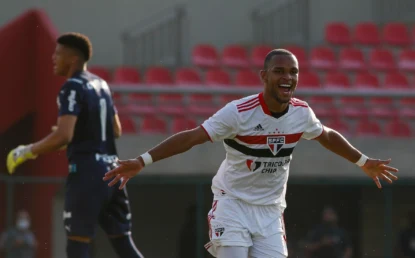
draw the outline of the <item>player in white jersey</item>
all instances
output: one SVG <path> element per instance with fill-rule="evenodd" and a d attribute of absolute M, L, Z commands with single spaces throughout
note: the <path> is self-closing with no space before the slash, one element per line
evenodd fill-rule
<path fill-rule="evenodd" d="M 264 68 L 260 74 L 265 87 L 263 92 L 229 103 L 197 128 L 181 132 L 172 136 L 147 152 L 134 159 L 119 162 L 119 167 L 105 174 L 104 180 L 114 179 L 108 185 L 112 186 L 122 179 L 121 188 L 144 168 L 152 163 L 187 151 L 196 145 L 211 141 L 223 141 L 226 151 L 226 156 L 213 180 L 212 187 L 214 199 L 212 208 L 208 215 L 210 242 L 205 246 L 212 255 L 219 258 L 282 258 L 288 256 L 285 240 L 285 232 L 282 214 L 286 206 L 285 199 L 286 187 L 293 150 L 300 138 L 309 140 L 314 139 L 327 149 L 356 164 L 381 188 L 380 179 L 390 183 L 398 178 L 390 172 L 397 172 L 397 169 L 389 166 L 390 160 L 381 160 L 369 158 L 351 145 L 343 136 L 333 129 L 323 126 L 307 103 L 292 97 L 298 83 L 299 69 L 296 57 L 289 50 L 277 49 L 270 52 L 265 59 Z"/>

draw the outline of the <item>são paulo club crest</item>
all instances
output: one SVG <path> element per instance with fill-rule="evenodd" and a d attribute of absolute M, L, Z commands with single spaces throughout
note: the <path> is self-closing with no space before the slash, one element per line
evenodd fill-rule
<path fill-rule="evenodd" d="M 282 147 L 285 143 L 285 136 L 275 136 L 273 137 L 267 137 L 267 144 L 269 148 L 273 154 L 274 155 L 275 155 L 280 151 Z"/>

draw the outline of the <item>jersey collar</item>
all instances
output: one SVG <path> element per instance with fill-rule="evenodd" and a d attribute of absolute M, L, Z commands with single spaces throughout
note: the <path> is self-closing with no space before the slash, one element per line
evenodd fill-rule
<path fill-rule="evenodd" d="M 262 91 L 258 96 L 260 104 L 264 113 L 271 116 L 272 115 L 266 104 L 264 100 L 263 93 Z"/>

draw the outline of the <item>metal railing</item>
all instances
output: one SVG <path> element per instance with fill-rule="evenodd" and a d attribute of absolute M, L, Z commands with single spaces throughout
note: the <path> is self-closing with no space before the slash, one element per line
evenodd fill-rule
<path fill-rule="evenodd" d="M 385 0 L 372 0 L 372 13 L 374 21 L 378 23 L 383 24 L 387 22 L 415 22 L 415 18 L 413 17 L 413 13 L 415 9 L 415 1 L 411 0 L 399 0 L 395 1 Z"/>
<path fill-rule="evenodd" d="M 252 13 L 253 33 L 254 33 L 253 38 L 259 44 L 267 44 L 276 46 L 280 46 L 286 44 L 295 43 L 301 45 L 308 44 L 309 40 L 309 0 L 272 0 L 255 8 Z"/>
<path fill-rule="evenodd" d="M 146 66 L 159 64 L 165 66 L 173 66 L 182 65 L 182 52 L 185 33 L 184 19 L 186 14 L 184 6 L 178 5 L 155 14 L 148 18 L 141 21 L 130 28 L 123 32 L 121 37 L 123 44 L 123 63 L 126 65 L 147 67 Z"/>

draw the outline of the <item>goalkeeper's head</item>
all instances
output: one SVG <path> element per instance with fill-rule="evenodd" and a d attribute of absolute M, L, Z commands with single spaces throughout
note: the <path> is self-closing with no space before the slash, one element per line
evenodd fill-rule
<path fill-rule="evenodd" d="M 92 55 L 92 45 L 88 37 L 80 33 L 67 33 L 58 37 L 55 51 L 52 57 L 54 67 L 53 69 L 55 74 L 61 76 L 71 77 L 73 73 L 80 70 L 84 70 L 86 68 L 86 64 L 90 59 Z"/>

